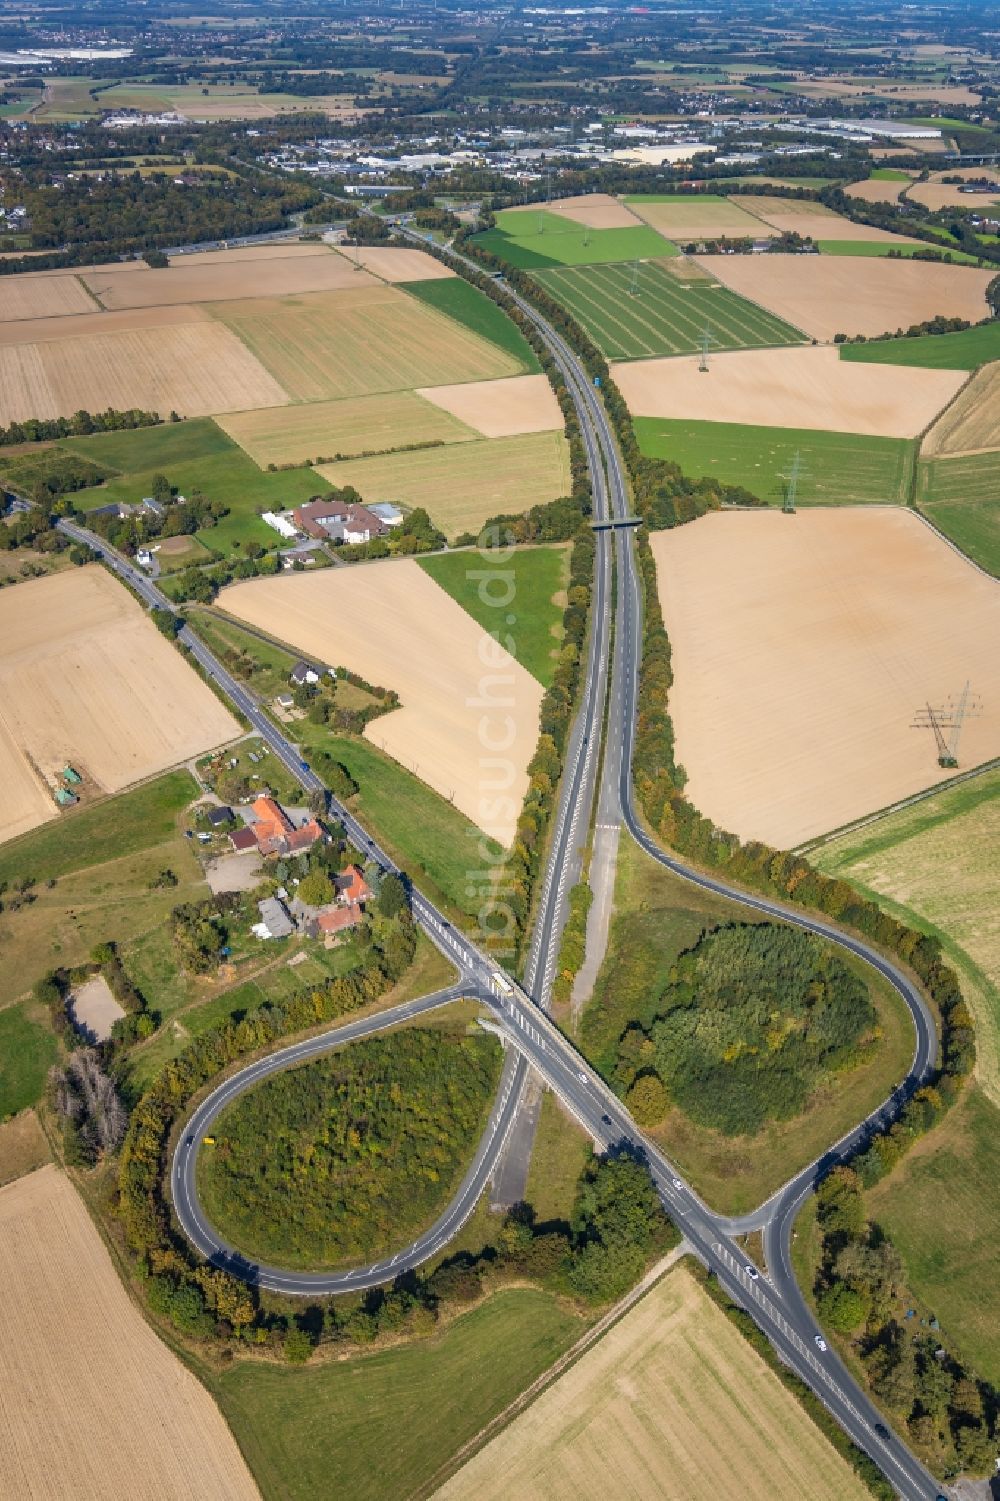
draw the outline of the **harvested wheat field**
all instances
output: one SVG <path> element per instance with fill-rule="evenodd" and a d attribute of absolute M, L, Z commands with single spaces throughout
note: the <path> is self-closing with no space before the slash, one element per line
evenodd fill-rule
<path fill-rule="evenodd" d="M 418 394 L 487 437 L 500 437 L 564 429 L 563 415 L 547 377 L 543 375 L 525 375 L 484 382 L 475 382 L 421 389 Z"/>
<path fill-rule="evenodd" d="M 0 277 L 0 322 L 23 319 L 54 318 L 68 314 L 94 312 L 95 304 L 77 276 L 64 274 L 55 276 L 27 273 Z"/>
<path fill-rule="evenodd" d="M 933 211 L 955 207 L 981 211 L 995 211 L 1000 201 L 1000 192 L 969 193 L 963 191 L 959 185 L 932 181 L 915 183 L 908 189 L 907 198 Z M 994 176 L 988 169 L 984 169 L 987 175 Z"/>
<path fill-rule="evenodd" d="M 736 201 L 746 205 L 748 211 L 756 215 L 770 227 L 784 233 L 793 233 L 815 240 L 835 240 L 889 243 L 917 243 L 904 236 L 873 226 L 858 224 L 817 202 L 759 195 L 745 195 Z"/>
<path fill-rule="evenodd" d="M 159 328 L 186 323 L 211 322 L 210 317 L 203 307 L 182 305 L 115 312 L 101 312 L 91 302 L 91 311 L 84 313 L 69 314 L 58 318 L 36 318 L 0 323 L 0 345 L 21 344 L 133 331 L 137 329 Z"/>
<path fill-rule="evenodd" d="M 369 724 L 364 735 L 460 809 L 472 822 L 506 846 L 511 843 L 527 782 L 526 768 L 537 741 L 541 685 L 507 653 L 411 559 L 398 559 L 323 572 L 245 581 L 224 590 L 219 603 L 228 613 L 289 642 L 306 655 L 351 668 L 369 680 L 399 692 L 402 708 Z M 506 776 L 496 769 L 500 745 Z"/>
<path fill-rule="evenodd" d="M 224 249 L 192 252 L 170 257 L 171 267 L 181 267 L 236 263 L 249 263 L 280 258 L 291 258 L 298 259 L 309 256 L 327 256 L 330 252 L 329 247 L 321 241 L 282 240 L 247 246 L 237 246 Z"/>
<path fill-rule="evenodd" d="M 548 202 L 545 206 L 546 210 L 584 226 L 596 229 L 632 227 L 642 222 L 637 215 L 622 202 L 608 193 L 593 193 L 560 198 Z M 526 213 L 537 213 L 538 205 L 523 205 L 520 210 Z"/>
<path fill-rule="evenodd" d="M 50 1164 L 0 1190 L 0 1255 L 4 1268 L 7 1309 L 0 1336 L 0 1424 L 4 1433 L 4 1463 L 0 1493 L 18 1501 L 103 1501 L 126 1496 L 132 1501 L 187 1501 L 196 1496 L 222 1501 L 256 1501 L 258 1491 L 229 1430 L 209 1394 L 146 1325 L 120 1282 L 109 1255 L 78 1194 L 60 1171 Z"/>
<path fill-rule="evenodd" d="M 409 506 L 425 506 L 436 525 L 451 539 L 466 531 L 476 531 L 489 517 L 503 513 L 519 513 L 531 506 L 567 495 L 570 489 L 569 448 L 562 431 L 550 431 L 393 454 L 320 466 L 317 472 L 336 486 L 354 485 L 367 502 L 400 501 Z"/>
<path fill-rule="evenodd" d="M 175 304 L 204 302 L 341 290 L 372 282 L 369 276 L 330 248 L 320 246 L 323 255 L 281 255 L 238 262 L 203 261 L 192 265 L 187 258 L 173 260 L 168 268 L 121 272 L 115 269 L 85 275 L 84 281 L 105 309 L 116 310 Z"/>
<path fill-rule="evenodd" d="M 82 406 L 94 411 L 109 406 L 124 409 L 139 407 L 166 413 L 173 409 L 185 417 L 284 403 L 288 399 L 283 389 L 229 330 L 208 320 L 22 343 L 0 345 L 0 423 L 33 417 L 69 416 Z"/>
<path fill-rule="evenodd" d="M 421 399 L 426 394 L 403 391 L 218 415 L 217 422 L 262 468 L 269 463 L 301 463 L 309 459 L 375 453 L 430 441 L 446 443 L 474 440 L 477 433 L 443 409 L 444 404 Z"/>
<path fill-rule="evenodd" d="M 676 530 L 651 534 L 661 603 L 672 646 L 675 681 L 670 698 L 679 761 L 689 773 L 688 796 L 701 811 L 725 829 L 787 849 L 943 779 L 932 734 L 910 728 L 915 711 L 926 703 L 945 704 L 969 679 L 983 701 L 983 714 L 963 727 L 961 765 L 970 767 L 1000 754 L 1000 587 L 970 566 L 913 513 L 895 508 L 715 514 Z"/>
<path fill-rule="evenodd" d="M 782 1384 L 682 1265 L 674 1269 L 523 1413 L 436 1492 L 436 1501 L 605 1501 L 605 1497 L 659 1498 L 663 1501 L 710 1501 L 738 1495 L 744 1501 L 862 1501 L 869 1493 Z"/>
<path fill-rule="evenodd" d="M 922 432 L 962 386 L 966 372 L 908 367 L 894 368 L 892 381 L 886 381 L 884 367 L 843 362 L 833 346 L 808 346 L 775 350 L 728 351 L 711 356 L 707 373 L 699 371 L 699 357 L 693 355 L 625 362 L 612 366 L 612 374 L 631 412 L 638 416 L 704 420 L 910 438 Z"/>
<path fill-rule="evenodd" d="M 1000 362 L 993 362 L 980 369 L 929 431 L 921 447 L 921 454 L 926 457 L 965 454 L 1000 448 Z"/>
<path fill-rule="evenodd" d="M 352 290 L 285 299 L 262 298 L 216 304 L 213 310 L 295 400 L 310 401 L 521 374 L 520 362 L 451 319 L 398 289 L 373 282 L 364 272 L 349 272 L 367 283 Z"/>
<path fill-rule="evenodd" d="M 978 322 L 988 315 L 985 290 L 994 273 L 976 268 L 888 258 L 769 254 L 700 257 L 700 263 L 724 284 L 819 339 L 830 340 L 838 333 L 875 336 L 943 315 Z"/>
<path fill-rule="evenodd" d="M 899 201 L 900 194 L 909 186 L 908 182 L 897 180 L 886 180 L 873 178 L 850 184 L 843 189 L 849 197 L 857 198 L 869 203 L 888 203 L 893 204 Z"/>
<path fill-rule="evenodd" d="M 125 589 L 98 565 L 25 582 L 0 593 L 0 766 L 5 792 L 0 838 L 4 839 L 46 820 L 53 808 L 46 784 L 56 785 L 63 766 L 70 762 L 106 792 L 113 792 L 239 735 L 240 727 L 210 690 L 164 638 Z M 36 792 L 30 803 L 18 794 L 27 765 L 41 790 L 44 812 Z"/>
<path fill-rule="evenodd" d="M 685 242 L 724 237 L 733 238 L 748 236 L 755 238 L 767 238 L 774 233 L 758 218 L 734 201 L 703 195 L 677 196 L 658 201 L 653 196 L 628 198 L 626 202 L 646 223 L 670 240 Z"/>
<path fill-rule="evenodd" d="M 353 267 L 358 261 L 364 269 L 384 281 L 391 283 L 401 283 L 452 278 L 456 275 L 450 268 L 427 253 L 416 249 L 389 247 L 362 247 L 352 248 L 345 247 L 342 254 Z"/>

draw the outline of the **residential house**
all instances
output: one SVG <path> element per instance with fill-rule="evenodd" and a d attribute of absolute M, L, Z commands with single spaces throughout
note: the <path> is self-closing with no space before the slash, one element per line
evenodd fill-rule
<path fill-rule="evenodd" d="M 293 511 L 293 518 L 297 527 L 315 538 L 351 544 L 364 543 L 385 534 L 389 527 L 365 505 L 329 499 L 313 501 Z"/>
<path fill-rule="evenodd" d="M 363 912 L 359 906 L 343 906 L 324 909 L 318 916 L 317 921 L 318 934 L 327 937 L 356 928 L 363 920 Z"/>
<path fill-rule="evenodd" d="M 303 853 L 323 837 L 323 829 L 313 816 L 297 827 L 274 799 L 268 796 L 258 796 L 252 805 L 251 814 L 252 820 L 246 827 L 230 833 L 230 842 L 234 850 L 241 852 L 257 849 L 262 855 L 282 855 Z"/>
<path fill-rule="evenodd" d="M 334 884 L 338 903 L 343 906 L 363 909 L 365 902 L 369 900 L 373 893 L 363 876 L 361 869 L 356 865 L 352 865 L 336 876 Z"/>
<path fill-rule="evenodd" d="M 294 665 L 290 674 L 291 681 L 297 686 L 311 685 L 319 682 L 322 670 L 303 660 L 299 660 Z"/>
<path fill-rule="evenodd" d="M 207 812 L 207 820 L 212 827 L 217 829 L 226 826 L 234 821 L 234 815 L 231 807 L 223 805 L 209 808 Z"/>

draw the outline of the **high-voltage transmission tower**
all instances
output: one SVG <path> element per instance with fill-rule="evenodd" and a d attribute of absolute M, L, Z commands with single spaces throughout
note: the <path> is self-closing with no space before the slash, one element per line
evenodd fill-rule
<path fill-rule="evenodd" d="M 981 715 L 982 707 L 978 695 L 971 693 L 971 684 L 967 681 L 958 699 L 950 698 L 945 708 L 937 708 L 928 703 L 916 711 L 912 727 L 933 730 L 938 752 L 938 764 L 944 768 L 956 768 L 958 764 L 958 752 L 961 730 L 965 719 Z"/>
<path fill-rule="evenodd" d="M 786 514 L 796 514 L 796 506 L 798 482 L 802 472 L 801 458 L 800 451 L 796 449 L 790 469 L 787 475 L 782 508 L 782 512 Z"/>
<path fill-rule="evenodd" d="M 698 369 L 700 373 L 709 373 L 709 353 L 712 345 L 718 342 L 712 334 L 710 328 L 706 325 L 702 331 L 699 344 L 700 356 Z"/>

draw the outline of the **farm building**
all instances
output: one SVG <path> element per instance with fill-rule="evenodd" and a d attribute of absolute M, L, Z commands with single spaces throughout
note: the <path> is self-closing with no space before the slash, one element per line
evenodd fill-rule
<path fill-rule="evenodd" d="M 375 537 L 384 535 L 389 528 L 370 508 L 359 504 L 348 504 L 334 500 L 321 500 L 307 503 L 293 512 L 294 521 L 298 527 L 317 539 L 338 541 L 350 544 L 365 543 Z"/>
<path fill-rule="evenodd" d="M 289 936 L 294 930 L 294 925 L 288 911 L 276 897 L 270 897 L 258 902 L 258 910 L 260 914 L 260 920 L 252 929 L 255 935 L 264 939 L 276 939 Z"/>
<path fill-rule="evenodd" d="M 234 850 L 242 852 L 257 849 L 262 855 L 303 853 L 323 837 L 323 831 L 316 819 L 311 817 L 297 827 L 274 799 L 266 795 L 255 799 L 249 814 L 250 821 L 247 826 L 230 834 L 230 842 Z"/>
<path fill-rule="evenodd" d="M 352 865 L 336 877 L 335 885 L 338 903 L 348 906 L 361 906 L 373 896 L 371 889 L 365 880 L 358 865 Z"/>
<path fill-rule="evenodd" d="M 290 680 L 298 686 L 312 685 L 318 682 L 321 676 L 321 669 L 301 659 L 293 667 L 290 674 Z"/>
<path fill-rule="evenodd" d="M 361 908 L 357 906 L 329 908 L 320 913 L 317 920 L 318 933 L 324 937 L 351 930 L 363 921 L 363 914 Z"/>

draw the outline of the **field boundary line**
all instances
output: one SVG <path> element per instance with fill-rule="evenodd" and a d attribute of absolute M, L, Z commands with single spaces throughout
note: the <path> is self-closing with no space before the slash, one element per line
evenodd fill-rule
<path fill-rule="evenodd" d="M 99 311 L 106 311 L 107 309 L 98 296 L 86 283 L 81 273 L 74 273 L 74 278 L 81 287 L 84 292 L 93 302 Z"/>
<path fill-rule="evenodd" d="M 860 819 L 841 826 L 793 848 L 790 853 L 797 855 L 808 855 L 840 838 L 856 832 L 939 793 L 945 792 L 954 787 L 1000 768 L 1000 756 L 966 770 L 953 777 L 938 782 L 894 803 L 887 805 Z"/>
<path fill-rule="evenodd" d="M 431 1496 L 472 1457 L 504 1429 L 551 1386 L 638 1303 L 691 1249 L 687 1241 L 683 1240 L 656 1263 L 632 1289 L 598 1320 L 566 1351 L 507 1406 L 463 1445 L 426 1481 L 408 1497 L 406 1501 L 424 1501 Z"/>
<path fill-rule="evenodd" d="M 924 443 L 930 436 L 934 428 L 938 426 L 960 398 L 968 389 L 981 367 L 966 373 L 966 378 L 961 384 L 950 399 L 941 407 L 935 417 L 917 435 L 917 449 L 918 457 L 930 459 L 944 457 L 941 453 L 924 452 Z"/>

